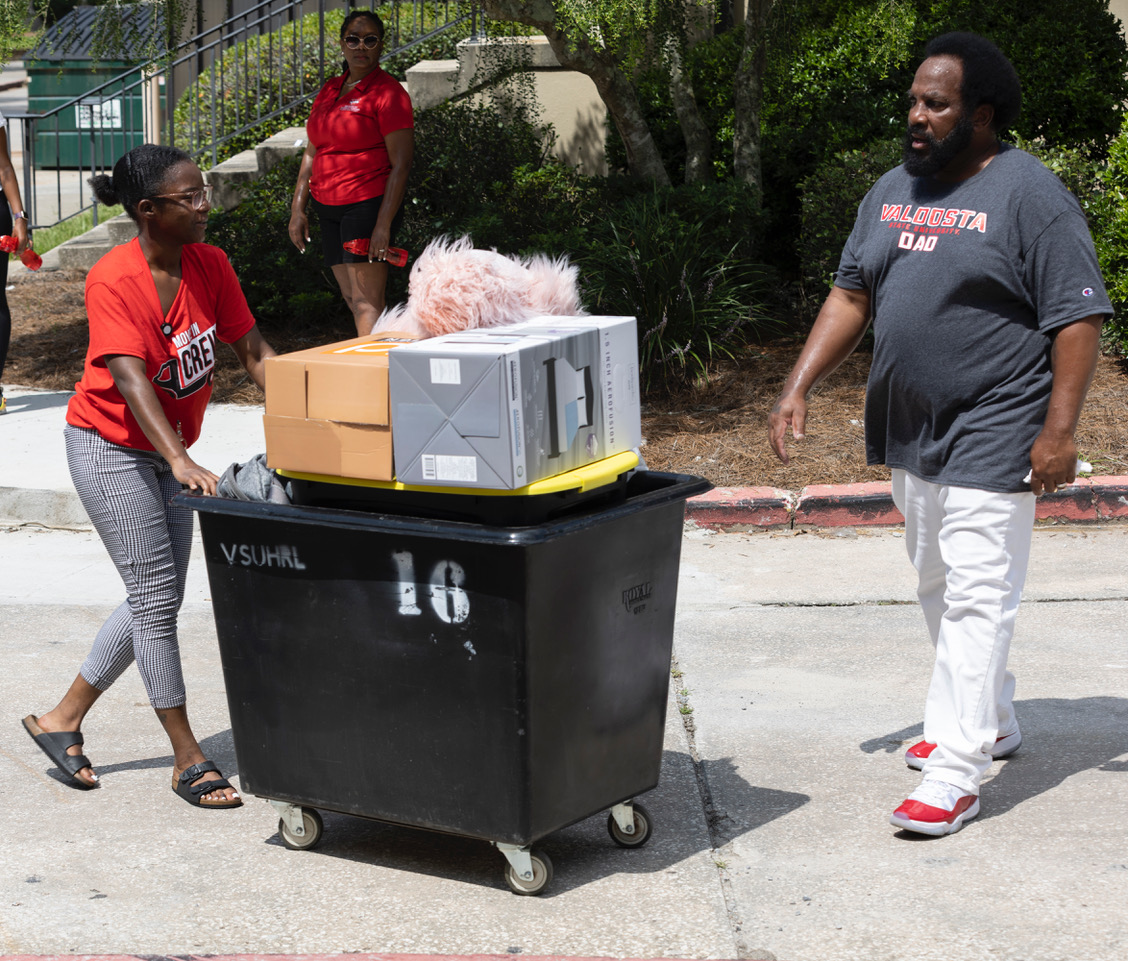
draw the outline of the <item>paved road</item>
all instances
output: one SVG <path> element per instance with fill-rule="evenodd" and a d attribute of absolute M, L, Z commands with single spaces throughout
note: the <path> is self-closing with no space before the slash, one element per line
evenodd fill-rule
<path fill-rule="evenodd" d="M 192 811 L 169 790 L 171 758 L 134 671 L 127 674 L 87 720 L 87 746 L 105 779 L 101 790 L 85 794 L 63 785 L 19 725 L 21 715 L 44 710 L 72 676 L 103 616 L 121 594 L 109 564 L 92 534 L 13 525 L 0 532 L 0 701 L 6 708 L 0 732 L 0 954 L 132 953 L 136 954 L 400 952 L 404 953 L 811 959 L 1108 960 L 1128 951 L 1128 869 L 1123 826 L 1128 820 L 1128 587 L 1128 528 L 1040 530 L 1012 663 L 1019 676 L 1018 711 L 1026 740 L 1019 755 L 996 765 L 983 791 L 983 814 L 955 837 L 928 839 L 899 835 L 887 825 L 888 814 L 917 782 L 899 756 L 918 736 L 929 660 L 899 531 L 727 534 L 687 530 L 683 546 L 673 679 L 660 786 L 644 799 L 657 821 L 653 842 L 634 852 L 614 847 L 599 816 L 560 831 L 542 843 L 557 865 L 554 886 L 541 898 L 514 898 L 503 885 L 501 857 L 484 843 L 327 814 L 325 839 L 314 852 L 291 852 L 279 843 L 273 809 L 257 798 L 237 812 Z M 207 749 L 226 770 L 237 773 L 206 580 L 197 548 L 180 625 L 192 717 Z"/>

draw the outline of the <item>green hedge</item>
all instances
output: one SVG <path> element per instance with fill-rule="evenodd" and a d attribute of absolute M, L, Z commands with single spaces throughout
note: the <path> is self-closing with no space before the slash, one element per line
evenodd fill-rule
<path fill-rule="evenodd" d="M 435 237 L 470 235 L 476 246 L 513 254 L 568 255 L 580 268 L 583 299 L 592 312 L 638 316 L 644 380 L 651 388 L 672 387 L 704 377 L 712 360 L 729 353 L 768 324 L 764 307 L 773 285 L 756 262 L 761 233 L 748 190 L 735 183 L 682 187 L 656 193 L 634 179 L 585 177 L 546 155 L 542 132 L 536 125 L 482 106 L 448 104 L 417 116 L 415 162 L 409 183 L 399 244 L 416 255 Z M 322 266 L 316 218 L 311 218 L 312 243 L 301 256 L 286 236 L 291 198 L 299 160 L 291 157 L 251 186 L 239 207 L 212 215 L 208 240 L 227 251 L 263 331 L 285 328 L 292 339 L 318 343 L 349 336 L 353 325 L 330 272 Z M 405 300 L 408 270 L 389 271 L 388 303 Z"/>

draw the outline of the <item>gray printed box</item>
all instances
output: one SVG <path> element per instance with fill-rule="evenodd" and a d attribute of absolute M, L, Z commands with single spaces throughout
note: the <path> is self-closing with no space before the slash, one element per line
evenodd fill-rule
<path fill-rule="evenodd" d="M 630 431 L 615 424 L 613 448 L 608 426 L 621 417 L 608 418 L 600 366 L 605 364 L 598 323 L 552 326 L 533 323 L 447 335 L 401 346 L 389 354 L 389 377 L 396 476 L 401 483 L 422 486 L 516 489 L 638 445 L 625 443 Z M 637 347 L 633 340 L 627 364 L 634 366 L 637 385 Z"/>

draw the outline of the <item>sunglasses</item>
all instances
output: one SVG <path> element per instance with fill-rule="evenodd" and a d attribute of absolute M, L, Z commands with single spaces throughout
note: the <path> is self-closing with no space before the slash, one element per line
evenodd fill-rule
<path fill-rule="evenodd" d="M 209 184 L 195 190 L 163 195 L 155 195 L 148 199 L 164 199 L 178 201 L 184 201 L 195 210 L 201 210 L 211 206 L 213 195 L 213 186 Z"/>
<path fill-rule="evenodd" d="M 351 34 L 343 38 L 343 42 L 349 49 L 356 49 L 362 44 L 368 49 L 373 49 L 382 42 L 382 38 L 372 34 L 367 35 L 362 38 L 356 35 Z"/>

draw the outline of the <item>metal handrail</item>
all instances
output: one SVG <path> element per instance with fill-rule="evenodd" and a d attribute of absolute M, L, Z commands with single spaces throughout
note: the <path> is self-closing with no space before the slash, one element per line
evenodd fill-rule
<path fill-rule="evenodd" d="M 73 207 L 64 212 L 63 192 L 65 170 L 61 164 L 61 123 L 75 116 L 79 184 L 104 169 L 131 146 L 144 141 L 172 143 L 214 166 L 223 144 L 265 122 L 311 101 L 325 81 L 325 18 L 327 10 L 362 6 L 350 0 L 315 0 L 318 23 L 318 74 L 308 79 L 300 69 L 305 42 L 304 9 L 312 0 L 261 0 L 256 5 L 182 41 L 164 57 L 129 68 L 75 98 L 42 113 L 11 113 L 7 119 L 20 124 L 23 149 L 23 200 L 31 229 L 41 229 L 92 209 L 96 224 L 99 208 L 81 185 Z M 478 0 L 371 0 L 362 5 L 385 14 L 387 32 L 393 41 L 384 56 L 389 59 L 469 21 L 471 36 L 477 36 L 482 20 Z M 251 76 L 251 47 L 254 51 L 255 109 L 242 116 L 241 97 L 235 96 L 235 127 L 223 133 L 218 125 L 228 106 L 223 95 L 230 51 L 241 49 L 244 61 L 236 67 L 235 83 Z M 184 136 L 178 131 L 177 106 L 185 92 L 194 88 L 201 92 L 185 111 Z M 54 191 L 39 189 L 38 174 L 55 175 Z M 43 216 L 41 198 L 53 200 L 54 217 Z M 415 32 L 429 21 L 434 25 L 425 35 Z M 410 6 L 410 23 L 405 27 L 402 13 Z M 140 117 L 134 115 L 134 98 L 140 99 Z M 283 39 L 283 29 L 292 24 L 291 38 Z M 279 96 L 265 95 L 270 83 Z M 41 155 L 53 143 L 53 157 Z M 295 59 L 286 64 L 287 52 Z M 200 122 L 206 113 L 211 122 Z"/>

